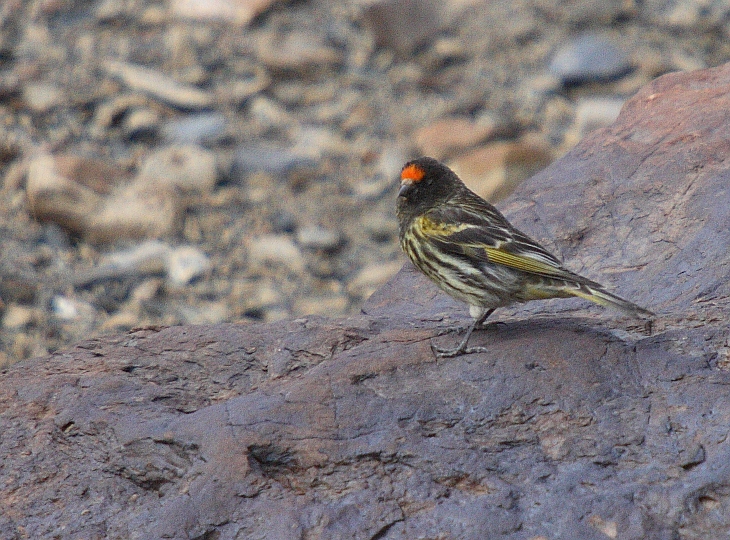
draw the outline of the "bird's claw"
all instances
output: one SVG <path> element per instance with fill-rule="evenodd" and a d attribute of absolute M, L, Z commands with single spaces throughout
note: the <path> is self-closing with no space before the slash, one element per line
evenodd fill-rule
<path fill-rule="evenodd" d="M 485 347 L 467 347 L 459 346 L 455 348 L 449 349 L 443 349 L 438 347 L 431 343 L 431 348 L 435 355 L 439 358 L 451 358 L 465 354 L 469 354 L 484 353 L 489 350 Z"/>
<path fill-rule="evenodd" d="M 438 331 L 436 335 L 436 337 L 438 337 L 449 334 L 453 333 L 460 334 L 467 329 L 465 328 L 467 327 L 458 327 L 454 328 L 453 327 L 449 328 L 443 328 Z"/>

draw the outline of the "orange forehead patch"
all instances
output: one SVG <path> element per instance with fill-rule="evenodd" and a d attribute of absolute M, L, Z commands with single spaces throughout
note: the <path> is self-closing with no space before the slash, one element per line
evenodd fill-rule
<path fill-rule="evenodd" d="M 409 164 L 402 169 L 401 174 L 401 180 L 409 180 L 413 182 L 418 182 L 422 180 L 425 175 L 425 171 L 419 166 L 415 164 Z"/>

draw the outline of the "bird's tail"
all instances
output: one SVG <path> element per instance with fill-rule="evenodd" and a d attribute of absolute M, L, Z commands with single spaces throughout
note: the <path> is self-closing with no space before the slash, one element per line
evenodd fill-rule
<path fill-rule="evenodd" d="M 581 288 L 569 291 L 574 295 L 593 302 L 599 305 L 619 310 L 631 316 L 643 318 L 651 318 L 656 317 L 654 313 L 611 293 L 600 287 L 594 286 L 583 286 Z"/>

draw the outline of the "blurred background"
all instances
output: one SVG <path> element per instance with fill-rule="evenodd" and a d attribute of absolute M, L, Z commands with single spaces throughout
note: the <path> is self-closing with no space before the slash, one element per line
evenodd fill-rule
<path fill-rule="evenodd" d="M 522 181 L 556 159 L 593 130 L 612 123 L 625 100 L 652 79 L 666 72 L 714 67 L 730 59 L 730 6 L 725 0 L 366 0 L 1 0 L 0 5 L 0 365 L 44 354 L 82 339 L 141 326 L 271 320 L 315 314 L 337 317 L 357 313 L 362 302 L 402 266 L 394 210 L 398 171 L 407 159 L 428 154 L 449 163 L 473 189 L 497 204 Z"/>

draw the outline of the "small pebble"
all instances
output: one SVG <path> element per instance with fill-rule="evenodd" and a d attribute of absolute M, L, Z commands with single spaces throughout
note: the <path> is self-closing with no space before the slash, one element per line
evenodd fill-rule
<path fill-rule="evenodd" d="M 285 235 L 263 235 L 251 239 L 248 243 L 249 258 L 252 265 L 266 266 L 272 263 L 282 264 L 296 271 L 302 271 L 304 267 L 304 258 L 299 248 L 289 236 Z"/>
<path fill-rule="evenodd" d="M 343 245 L 343 238 L 337 231 L 317 226 L 301 227 L 297 232 L 296 237 L 297 243 L 304 248 L 331 252 L 334 251 Z"/>
<path fill-rule="evenodd" d="M 213 96 L 204 90 L 177 82 L 163 73 L 147 67 L 113 60 L 108 60 L 103 64 L 108 73 L 118 78 L 131 89 L 145 93 L 152 97 L 185 110 L 196 110 L 208 108 L 213 104 Z"/>
<path fill-rule="evenodd" d="M 213 152 L 196 145 L 174 145 L 156 150 L 148 155 L 140 167 L 139 173 L 135 181 L 140 187 L 175 191 L 179 190 L 185 194 L 210 192 L 216 184 L 217 178 L 217 168 L 215 156 Z"/>
<path fill-rule="evenodd" d="M 30 109 L 37 113 L 45 113 L 63 103 L 65 99 L 65 95 L 62 89 L 53 84 L 43 83 L 32 83 L 25 86 L 23 90 L 23 98 Z"/>
<path fill-rule="evenodd" d="M 617 78 L 629 72 L 631 68 L 631 64 L 627 55 L 615 41 L 608 36 L 592 33 L 586 33 L 574 39 L 560 48 L 554 55 L 548 70 L 567 84 L 576 84 L 599 80 L 608 80 Z"/>
<path fill-rule="evenodd" d="M 256 144 L 239 147 L 233 160 L 231 178 L 240 180 L 252 172 L 262 171 L 277 176 L 284 176 L 297 169 L 315 167 L 317 162 L 310 157 L 285 147 L 265 146 Z"/>
<path fill-rule="evenodd" d="M 173 286 L 183 286 L 188 284 L 197 278 L 209 271 L 211 267 L 210 259 L 205 254 L 195 247 L 189 246 L 184 246 L 174 249 L 168 253 L 165 265 L 168 279 Z"/>
<path fill-rule="evenodd" d="M 20 329 L 29 326 L 37 320 L 37 310 L 33 308 L 16 304 L 9 304 L 6 309 L 2 319 L 2 324 L 5 329 L 12 330 Z"/>
<path fill-rule="evenodd" d="M 163 135 L 169 142 L 185 144 L 203 144 L 216 142 L 223 138 L 226 132 L 226 120 L 224 115 L 220 113 L 215 112 L 211 113 L 204 113 L 192 114 L 172 120 L 164 125 L 161 130 Z"/>

